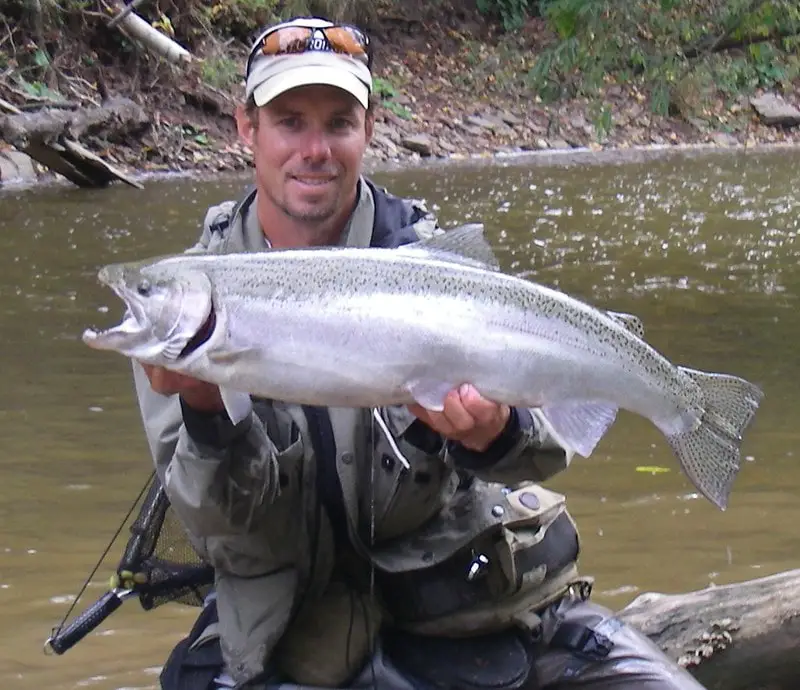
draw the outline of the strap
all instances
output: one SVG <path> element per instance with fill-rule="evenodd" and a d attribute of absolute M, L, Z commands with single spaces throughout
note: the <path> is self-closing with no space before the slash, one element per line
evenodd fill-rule
<path fill-rule="evenodd" d="M 573 622 L 562 622 L 555 631 L 550 644 L 555 647 L 559 647 L 568 650 L 577 655 L 585 657 L 591 660 L 600 660 L 606 657 L 614 646 L 610 638 L 582 624 Z"/>
<path fill-rule="evenodd" d="M 224 236 L 225 232 L 231 224 L 236 216 L 242 212 L 245 207 L 250 205 L 255 197 L 255 193 L 256 189 L 254 185 L 247 186 L 244 196 L 231 208 L 229 214 L 222 213 L 214 219 L 214 220 L 209 226 L 209 230 L 212 234 L 217 233 Z"/>
<path fill-rule="evenodd" d="M 336 465 L 336 443 L 328 409 L 324 407 L 302 406 L 307 419 L 310 438 L 316 459 L 316 486 L 319 499 L 324 505 L 328 514 L 337 544 L 346 544 L 348 540 L 347 517 L 342 488 Z"/>

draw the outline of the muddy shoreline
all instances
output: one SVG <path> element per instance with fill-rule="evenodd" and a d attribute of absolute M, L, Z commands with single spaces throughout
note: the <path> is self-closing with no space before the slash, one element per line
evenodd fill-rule
<path fill-rule="evenodd" d="M 435 158 L 415 156 L 393 159 L 381 159 L 369 155 L 364 162 L 364 173 L 370 175 L 418 170 L 428 171 L 493 167 L 558 167 L 606 165 L 610 166 L 667 160 L 671 158 L 704 158 L 718 155 L 743 157 L 764 154 L 784 153 L 797 154 L 800 150 L 800 140 L 776 143 L 760 143 L 748 145 L 722 146 L 711 144 L 685 144 L 637 146 L 597 149 L 587 147 L 538 151 L 502 152 L 491 155 L 480 153 Z M 173 179 L 218 179 L 223 180 L 247 178 L 252 166 L 244 165 L 216 170 L 200 167 L 171 170 L 167 169 L 127 170 L 133 178 L 145 186 L 149 183 Z M 57 187 L 73 188 L 72 183 L 45 170 L 36 172 L 34 177 L 0 180 L 0 194 L 40 188 Z"/>

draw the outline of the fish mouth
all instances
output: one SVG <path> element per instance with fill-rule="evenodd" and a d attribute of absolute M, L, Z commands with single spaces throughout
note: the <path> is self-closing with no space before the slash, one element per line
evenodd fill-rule
<path fill-rule="evenodd" d="M 106 329 L 85 329 L 82 338 L 85 344 L 96 349 L 114 350 L 132 357 L 144 360 L 154 357 L 173 362 L 186 358 L 210 340 L 216 329 L 218 320 L 213 301 L 209 296 L 208 302 L 201 306 L 196 302 L 176 316 L 175 320 L 166 332 L 162 332 L 158 324 L 151 321 L 147 307 L 149 296 L 136 288 L 130 286 L 130 281 L 124 279 L 124 267 L 111 265 L 101 270 L 98 276 L 100 282 L 111 289 L 124 302 L 125 310 L 121 323 Z M 187 304 L 185 295 L 180 295 L 181 304 Z"/>
<path fill-rule="evenodd" d="M 134 345 L 144 335 L 149 334 L 152 328 L 144 309 L 143 303 L 135 298 L 132 293 L 120 285 L 105 283 L 123 301 L 125 308 L 121 322 L 117 325 L 104 329 L 97 329 L 89 328 L 84 331 L 82 338 L 86 344 L 99 349 L 115 349 L 125 346 Z"/>

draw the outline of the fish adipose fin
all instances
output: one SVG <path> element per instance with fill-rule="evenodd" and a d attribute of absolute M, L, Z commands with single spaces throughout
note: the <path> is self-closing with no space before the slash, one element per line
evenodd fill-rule
<path fill-rule="evenodd" d="M 642 321 L 636 316 L 631 314 L 611 311 L 606 311 L 606 314 L 640 339 L 644 339 L 644 327 Z"/>
<path fill-rule="evenodd" d="M 726 509 L 733 482 L 741 467 L 740 453 L 743 433 L 755 415 L 764 394 L 757 386 L 743 379 L 733 376 L 703 372 L 681 367 L 681 371 L 690 376 L 701 388 L 705 402 L 705 408 L 700 422 L 695 429 L 666 437 L 676 455 L 684 472 L 702 495 L 722 510 Z"/>
<path fill-rule="evenodd" d="M 407 253 L 412 255 L 422 253 L 438 259 L 485 269 L 498 271 L 500 267 L 491 246 L 485 238 L 483 224 L 468 224 L 444 232 L 424 240 L 405 245 L 392 250 L 394 252 Z"/>
<path fill-rule="evenodd" d="M 616 419 L 618 408 L 612 404 L 600 402 L 572 401 L 566 401 L 543 406 L 541 411 L 545 419 L 549 424 L 554 437 L 567 451 L 574 451 L 584 457 L 589 457 L 597 445 Z"/>

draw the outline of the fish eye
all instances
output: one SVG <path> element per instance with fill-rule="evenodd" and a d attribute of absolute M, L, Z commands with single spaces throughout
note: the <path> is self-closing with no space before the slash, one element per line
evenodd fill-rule
<path fill-rule="evenodd" d="M 150 281 L 146 279 L 142 279 L 138 284 L 136 289 L 139 294 L 143 296 L 148 296 L 151 290 L 151 285 Z"/>

